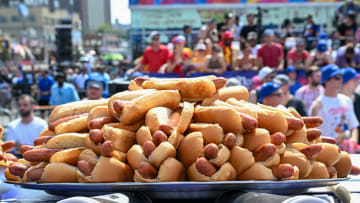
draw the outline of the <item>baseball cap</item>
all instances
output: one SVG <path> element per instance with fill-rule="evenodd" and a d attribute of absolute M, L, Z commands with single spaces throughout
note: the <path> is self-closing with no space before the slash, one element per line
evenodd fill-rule
<path fill-rule="evenodd" d="M 172 40 L 172 43 L 177 44 L 181 43 L 185 43 L 185 37 L 181 35 L 177 35 L 179 36 L 175 36 Z"/>
<path fill-rule="evenodd" d="M 325 32 L 321 32 L 317 38 L 317 40 L 328 40 L 329 37 L 328 36 Z"/>
<path fill-rule="evenodd" d="M 322 68 L 321 72 L 322 76 L 322 79 L 321 84 L 323 84 L 330 79 L 336 75 L 337 75 L 341 74 L 342 76 L 342 73 L 338 66 L 334 64 L 329 64 Z"/>
<path fill-rule="evenodd" d="M 304 40 L 299 38 L 300 39 L 296 39 L 296 45 L 304 45 Z"/>
<path fill-rule="evenodd" d="M 263 102 L 262 101 L 265 97 L 269 96 L 278 90 L 281 86 L 278 84 L 274 82 L 268 82 L 264 84 L 263 84 L 260 89 L 259 96 L 259 102 Z"/>
<path fill-rule="evenodd" d="M 206 48 L 205 44 L 201 43 L 200 43 L 196 45 L 195 50 L 195 51 L 202 50 L 206 50 Z"/>
<path fill-rule="evenodd" d="M 250 40 L 255 39 L 256 41 L 257 37 L 258 37 L 256 32 L 249 32 L 247 36 L 247 40 Z"/>
<path fill-rule="evenodd" d="M 327 43 L 324 41 L 323 40 L 319 41 L 319 42 L 316 46 L 317 51 L 322 52 L 328 51 L 327 50 Z"/>
<path fill-rule="evenodd" d="M 264 32 L 264 37 L 266 35 L 270 36 L 274 36 L 274 31 L 270 29 L 266 29 Z"/>
<path fill-rule="evenodd" d="M 265 67 L 261 69 L 258 74 L 259 75 L 259 79 L 262 81 L 266 76 L 274 72 L 275 72 L 275 70 L 268 67 Z"/>
<path fill-rule="evenodd" d="M 233 33 L 230 31 L 226 31 L 223 33 L 223 37 L 224 39 L 227 38 L 233 39 Z"/>
<path fill-rule="evenodd" d="M 284 74 L 280 74 L 278 75 L 274 78 L 274 82 L 276 82 L 280 84 L 281 86 L 290 84 L 290 80 L 288 76 Z"/>
<path fill-rule="evenodd" d="M 104 86 L 103 82 L 98 81 L 94 80 L 89 80 L 87 83 L 87 87 L 91 87 L 101 89 L 101 88 L 104 89 Z"/>
<path fill-rule="evenodd" d="M 156 31 L 153 31 L 151 32 L 149 38 L 150 36 L 150 41 L 154 36 L 159 35 L 160 35 L 160 33 Z"/>
<path fill-rule="evenodd" d="M 297 72 L 296 68 L 293 66 L 289 66 L 285 69 L 285 73 L 287 74 L 291 72 Z"/>
<path fill-rule="evenodd" d="M 360 78 L 360 74 L 356 72 L 356 70 L 354 68 L 348 67 L 346 68 L 345 68 L 341 70 L 343 77 L 343 84 L 344 84 L 351 80 L 358 78 Z"/>

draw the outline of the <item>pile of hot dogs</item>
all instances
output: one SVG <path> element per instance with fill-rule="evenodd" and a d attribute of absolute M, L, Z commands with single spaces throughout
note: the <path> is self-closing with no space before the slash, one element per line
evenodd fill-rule
<path fill-rule="evenodd" d="M 17 161 L 17 157 L 15 156 L 12 153 L 8 152 L 14 147 L 15 143 L 14 141 L 8 141 L 4 142 L 1 140 L 3 133 L 3 128 L 4 127 L 0 126 L 0 169 L 1 167 L 5 167 L 5 168 L 12 163 Z"/>
<path fill-rule="evenodd" d="M 302 117 L 293 109 L 282 110 L 258 104 L 251 104 L 247 102 L 249 94 L 247 89 L 241 86 L 225 87 L 226 79 L 212 76 L 190 79 L 159 79 L 137 78 L 129 84 L 129 91 L 119 92 L 107 100 L 85 101 L 70 103 L 56 107 L 49 117 L 49 126 L 34 142 L 34 146 L 21 146 L 21 152 L 24 158 L 11 164 L 5 174 L 8 180 L 28 182 L 130 182 L 205 181 L 322 179 L 346 177 L 350 172 L 352 165 L 349 155 L 336 147 L 334 139 L 321 136 L 321 131 L 317 128 L 323 121 L 318 117 Z"/>

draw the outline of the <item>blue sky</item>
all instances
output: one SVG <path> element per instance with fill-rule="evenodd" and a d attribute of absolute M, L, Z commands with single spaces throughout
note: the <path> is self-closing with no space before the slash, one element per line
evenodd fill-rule
<path fill-rule="evenodd" d="M 129 24 L 131 23 L 130 10 L 128 7 L 129 0 L 111 0 L 111 13 L 112 23 L 114 23 L 116 18 L 118 18 L 120 23 L 123 24 Z"/>

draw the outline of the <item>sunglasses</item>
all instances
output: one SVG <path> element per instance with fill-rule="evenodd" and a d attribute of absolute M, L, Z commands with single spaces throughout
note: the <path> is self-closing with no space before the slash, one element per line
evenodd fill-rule
<path fill-rule="evenodd" d="M 342 79 L 342 75 L 334 75 L 336 76 L 332 77 L 333 79 L 338 80 Z"/>
<path fill-rule="evenodd" d="M 155 37 L 151 39 L 154 40 L 152 41 L 159 40 L 159 37 Z"/>
<path fill-rule="evenodd" d="M 274 93 L 269 96 L 274 96 L 281 97 L 282 95 L 282 93 Z"/>

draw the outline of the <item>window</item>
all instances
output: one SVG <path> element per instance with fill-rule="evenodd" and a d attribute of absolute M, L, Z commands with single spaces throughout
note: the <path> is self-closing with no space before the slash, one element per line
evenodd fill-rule
<path fill-rule="evenodd" d="M 12 22 L 20 22 L 21 21 L 21 17 L 19 16 L 12 16 L 11 19 Z"/>
<path fill-rule="evenodd" d="M 6 17 L 2 16 L 0 16 L 0 23 L 7 23 L 8 21 Z"/>
<path fill-rule="evenodd" d="M 36 16 L 32 15 L 28 17 L 27 20 L 29 22 L 35 23 L 36 19 Z"/>

